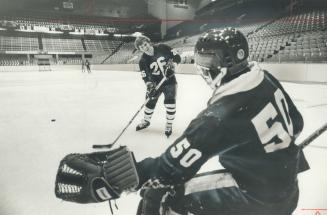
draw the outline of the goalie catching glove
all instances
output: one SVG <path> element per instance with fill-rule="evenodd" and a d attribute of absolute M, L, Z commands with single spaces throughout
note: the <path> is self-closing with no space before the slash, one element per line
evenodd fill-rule
<path fill-rule="evenodd" d="M 63 200 L 79 203 L 94 203 L 119 198 L 121 193 L 124 191 L 133 191 L 139 183 L 139 180 L 135 165 L 135 160 L 132 152 L 128 151 L 126 147 L 121 147 L 114 150 L 103 152 L 97 152 L 86 154 L 70 154 L 66 156 L 61 160 L 57 174 L 55 184 L 55 193 L 57 197 Z"/>

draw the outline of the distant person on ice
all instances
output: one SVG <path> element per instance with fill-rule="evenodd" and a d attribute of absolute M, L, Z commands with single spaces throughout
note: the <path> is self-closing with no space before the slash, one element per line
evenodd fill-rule
<path fill-rule="evenodd" d="M 90 64 L 91 63 L 87 60 L 86 59 L 85 64 L 86 68 L 89 74 L 90 72 L 91 74 Z"/>
<path fill-rule="evenodd" d="M 166 108 L 166 121 L 165 134 L 168 138 L 172 133 L 172 126 L 176 111 L 176 99 L 177 83 L 175 75 L 175 65 L 181 62 L 181 58 L 179 54 L 172 50 L 172 48 L 164 44 L 152 45 L 150 39 L 145 36 L 138 36 L 135 41 L 135 48 L 144 53 L 143 54 L 139 62 L 139 66 L 143 80 L 144 80 L 147 89 L 146 96 L 150 98 L 150 100 L 145 106 L 144 117 L 141 123 L 136 127 L 136 131 L 138 131 L 146 128 L 150 125 L 150 121 L 159 97 L 163 93 L 165 97 L 164 100 L 164 104 Z M 155 89 L 156 87 L 164 77 L 168 78 L 158 90 Z"/>

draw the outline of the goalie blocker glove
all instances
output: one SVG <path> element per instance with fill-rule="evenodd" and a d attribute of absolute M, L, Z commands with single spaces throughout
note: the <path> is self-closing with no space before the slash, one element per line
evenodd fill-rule
<path fill-rule="evenodd" d="M 60 163 L 56 177 L 55 188 L 55 193 L 57 197 L 63 200 L 79 203 L 94 203 L 119 198 L 121 193 L 124 191 L 133 191 L 139 183 L 139 180 L 135 165 L 135 160 L 132 152 L 128 151 L 125 147 L 121 147 L 114 150 L 103 152 L 98 152 L 86 154 L 70 154 L 64 157 Z"/>

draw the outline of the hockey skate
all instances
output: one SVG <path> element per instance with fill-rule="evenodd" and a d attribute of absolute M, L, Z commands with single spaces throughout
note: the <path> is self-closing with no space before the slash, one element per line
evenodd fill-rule
<path fill-rule="evenodd" d="M 149 127 L 150 123 L 149 121 L 144 120 L 143 119 L 141 123 L 137 125 L 136 130 L 137 131 L 142 130 L 148 127 Z"/>
<path fill-rule="evenodd" d="M 172 133 L 172 124 L 170 123 L 166 123 L 165 134 L 167 137 L 168 139 L 169 137 Z"/>

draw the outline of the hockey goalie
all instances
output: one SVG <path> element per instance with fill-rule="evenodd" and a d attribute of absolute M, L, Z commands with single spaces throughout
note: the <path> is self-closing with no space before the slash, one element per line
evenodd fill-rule
<path fill-rule="evenodd" d="M 181 136 L 172 143 L 160 156 L 136 162 L 132 153 L 125 146 L 105 152 L 98 152 L 87 154 L 69 154 L 61 161 L 57 175 L 55 192 L 58 198 L 78 203 L 95 203 L 119 198 L 122 192 L 141 190 L 142 199 L 139 204 L 137 215 L 181 214 L 208 215 L 291 215 L 297 205 L 299 194 L 297 174 L 310 168 L 300 147 L 294 143 L 303 128 L 303 119 L 290 97 L 279 82 L 269 73 L 261 69 L 256 62 L 248 62 L 249 49 L 246 38 L 239 30 L 228 28 L 223 30 L 212 29 L 199 38 L 195 46 L 195 62 L 199 73 L 214 91 L 208 105 L 188 126 Z M 226 170 L 197 174 L 198 170 L 209 158 L 219 155 L 219 162 Z"/>

